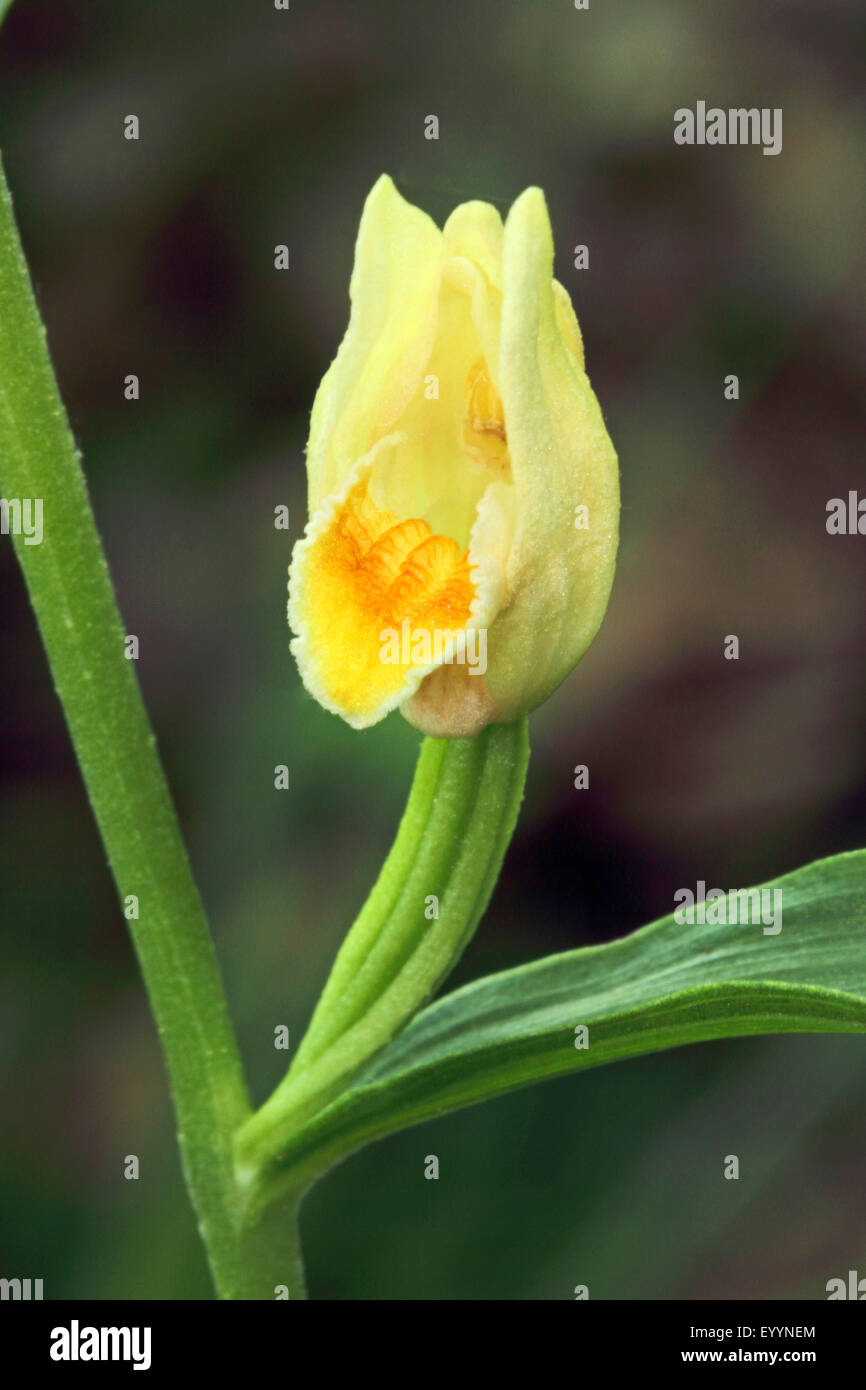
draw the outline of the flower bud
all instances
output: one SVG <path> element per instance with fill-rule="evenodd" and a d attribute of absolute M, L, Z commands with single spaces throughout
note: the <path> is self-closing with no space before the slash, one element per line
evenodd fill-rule
<path fill-rule="evenodd" d="M 619 498 L 616 456 L 584 368 L 581 335 L 568 295 L 552 277 L 553 244 L 542 191 L 530 187 L 515 202 L 503 227 L 498 211 L 482 201 L 457 206 L 442 231 L 382 176 L 372 189 L 362 214 L 350 291 L 351 315 L 345 338 L 315 397 L 307 455 L 310 521 L 293 554 L 288 588 L 292 647 L 305 685 L 320 703 L 359 729 L 372 725 L 396 707 L 422 732 L 441 737 L 468 737 L 494 721 L 512 721 L 545 700 L 578 661 L 600 626 L 609 595 L 616 556 Z"/>

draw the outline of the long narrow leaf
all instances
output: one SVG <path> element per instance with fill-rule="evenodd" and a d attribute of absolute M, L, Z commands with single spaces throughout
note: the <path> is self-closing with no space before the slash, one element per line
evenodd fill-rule
<path fill-rule="evenodd" d="M 270 1173 L 277 1182 L 286 1170 L 319 1170 L 374 1138 L 540 1079 L 693 1042 L 765 1033 L 866 1032 L 866 850 L 818 862 L 763 886 L 781 892 L 781 930 L 767 934 L 761 921 L 721 925 L 681 924 L 671 915 L 613 944 L 565 953 L 479 980 L 427 1008 L 365 1069 L 345 1093 L 304 1127 L 274 1162 Z"/>

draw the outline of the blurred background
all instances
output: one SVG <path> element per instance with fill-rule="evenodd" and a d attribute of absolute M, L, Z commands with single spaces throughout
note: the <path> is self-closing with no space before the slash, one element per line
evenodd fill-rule
<path fill-rule="evenodd" d="M 362 735 L 320 710 L 299 687 L 284 618 L 286 563 L 305 520 L 303 450 L 312 395 L 344 332 L 354 237 L 364 196 L 382 170 L 441 223 L 456 203 L 477 196 L 505 209 L 530 182 L 548 194 L 562 279 L 581 319 L 590 374 L 622 461 L 622 559 L 604 627 L 576 673 L 532 720 L 533 755 L 526 803 L 495 899 L 452 984 L 560 950 L 611 939 L 671 910 L 676 886 L 753 884 L 823 855 L 866 845 L 866 538 L 826 535 L 826 501 L 865 485 L 863 186 L 866 126 L 861 98 L 866 13 L 856 0 L 629 0 L 576 12 L 571 0 L 406 3 L 294 0 L 286 13 L 267 0 L 16 0 L 0 33 L 0 148 L 128 631 L 140 636 L 139 674 L 207 908 L 256 1097 L 262 1099 L 284 1070 L 273 1027 L 300 1037 L 335 952 L 390 843 L 408 787 L 419 738 L 397 715 Z M 302 1214 L 311 1293 L 318 1298 L 567 1299 L 584 1282 L 593 1298 L 824 1298 L 827 1279 L 866 1267 L 866 1050 L 860 1038 L 805 1036 L 692 1047 L 547 1084 L 401 1134 L 355 1156 L 317 1187 Z M 0 854 L 0 1274 L 44 1278 L 46 1298 L 209 1298 L 209 1279 L 181 1181 L 165 1078 L 135 963 L 9 543 L 0 543 L 2 623 Z M 696 103 L 784 108 L 784 149 L 675 147 L 673 111 Z M 276 505 L 291 507 L 291 535 L 273 529 Z M 274 791 L 274 764 L 290 766 L 291 791 Z M 721 1178 L 727 1153 L 740 1155 L 740 1181 Z M 590 790 L 573 790 L 575 764 L 590 765 Z M 276 244 L 290 246 L 291 270 L 273 270 Z M 141 400 L 123 400 L 126 374 L 140 376 Z M 426 1154 L 440 1156 L 440 1181 L 423 1180 Z M 740 661 L 723 660 L 725 635 L 739 635 Z M 142 1162 L 138 1183 L 121 1177 L 128 1153 Z M 740 401 L 723 399 L 726 374 L 739 375 Z M 139 116 L 140 141 L 123 139 L 125 115 Z M 573 269 L 574 245 L 589 246 L 589 270 Z M 426 115 L 439 115 L 439 142 L 424 140 Z"/>

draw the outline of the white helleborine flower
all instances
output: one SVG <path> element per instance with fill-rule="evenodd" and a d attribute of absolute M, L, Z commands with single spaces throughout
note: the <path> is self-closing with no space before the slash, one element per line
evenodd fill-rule
<path fill-rule="evenodd" d="M 567 292 L 552 278 L 553 244 L 544 196 L 530 187 L 513 204 L 504 226 L 496 209 L 480 201 L 457 206 L 441 232 L 426 214 L 405 201 L 384 175 L 367 198 L 360 225 L 351 285 L 351 316 L 345 338 L 315 397 L 307 455 L 310 521 L 293 554 L 288 590 L 292 648 L 306 687 L 324 707 L 363 729 L 398 707 L 415 727 L 433 736 L 468 737 L 494 721 L 511 721 L 544 701 L 578 661 L 600 626 L 612 582 L 617 542 L 619 501 L 617 459 L 584 368 L 580 331 Z"/>

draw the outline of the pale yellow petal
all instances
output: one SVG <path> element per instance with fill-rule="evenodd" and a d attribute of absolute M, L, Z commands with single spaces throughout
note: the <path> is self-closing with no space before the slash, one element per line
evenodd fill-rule
<path fill-rule="evenodd" d="M 324 498 L 339 490 L 359 458 L 392 429 L 416 391 L 435 339 L 441 264 L 442 235 L 431 218 L 402 198 L 389 177 L 383 174 L 369 194 L 361 217 L 350 288 L 351 312 L 349 326 L 336 357 L 322 381 L 313 406 L 307 456 L 310 511 L 314 512 Z"/>
<path fill-rule="evenodd" d="M 544 700 L 578 661 L 596 633 L 605 610 L 613 577 L 618 535 L 619 492 L 617 462 L 595 395 L 577 358 L 574 331 L 554 288 L 552 235 L 542 192 L 529 188 L 515 203 L 505 224 L 502 321 L 499 374 L 515 493 L 515 531 L 506 576 L 506 606 L 491 631 L 488 682 L 494 702 L 510 718 Z M 577 507 L 586 507 L 588 529 L 576 527 Z"/>
<path fill-rule="evenodd" d="M 448 257 L 462 257 L 474 262 L 484 274 L 492 286 L 501 292 L 502 278 L 503 225 L 498 209 L 483 201 L 471 201 L 460 205 L 451 213 L 443 229 L 443 256 Z"/>
<path fill-rule="evenodd" d="M 572 354 L 578 366 L 584 368 L 584 351 L 580 327 L 570 297 L 560 282 L 554 280 L 553 285 L 556 313 L 556 319 L 560 334 L 566 346 Z"/>

